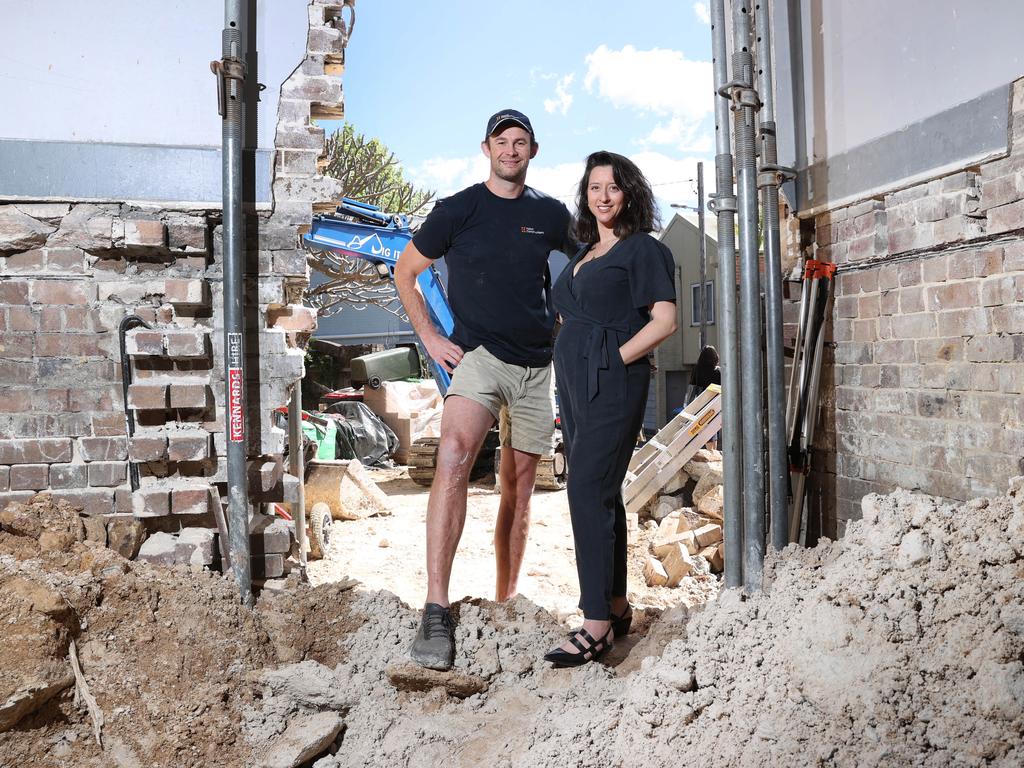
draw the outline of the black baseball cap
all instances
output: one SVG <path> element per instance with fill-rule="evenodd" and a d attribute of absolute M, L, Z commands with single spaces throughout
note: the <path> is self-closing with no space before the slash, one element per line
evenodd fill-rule
<path fill-rule="evenodd" d="M 519 111 L 512 109 L 504 109 L 491 116 L 487 123 L 487 127 L 485 135 L 485 139 L 493 135 L 502 129 L 515 124 L 528 132 L 534 141 L 536 138 L 529 118 Z"/>

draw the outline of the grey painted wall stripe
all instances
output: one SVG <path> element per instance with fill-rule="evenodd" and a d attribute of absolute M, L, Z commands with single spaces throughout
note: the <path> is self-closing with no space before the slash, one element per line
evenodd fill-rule
<path fill-rule="evenodd" d="M 989 91 L 969 101 L 840 154 L 797 170 L 798 211 L 803 215 L 832 208 L 905 186 L 912 182 L 968 166 L 1008 151 L 1008 126 L 1010 102 L 1010 84 Z"/>
<path fill-rule="evenodd" d="M 219 148 L 184 147 L 76 142 L 52 142 L 0 139 L 0 198 L 176 202 L 189 202 L 215 208 L 221 206 L 221 153 Z M 271 195 L 273 150 L 256 150 L 256 203 L 270 203 Z"/>

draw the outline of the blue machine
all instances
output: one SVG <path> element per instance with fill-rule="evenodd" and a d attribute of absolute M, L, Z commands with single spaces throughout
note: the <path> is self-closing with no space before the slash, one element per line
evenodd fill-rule
<path fill-rule="evenodd" d="M 343 257 L 362 259 L 373 265 L 381 281 L 393 281 L 395 268 L 399 255 L 414 235 L 409 217 L 403 215 L 384 213 L 379 207 L 344 198 L 334 214 L 321 214 L 313 218 L 310 232 L 303 237 L 303 245 L 310 251 L 330 251 Z M 447 336 L 453 332 L 454 320 L 446 294 L 436 269 L 432 266 L 419 276 L 418 281 L 431 319 Z M 427 356 L 442 396 L 446 393 L 450 382 L 450 373 Z M 419 345 L 425 356 L 427 354 L 421 340 Z"/>

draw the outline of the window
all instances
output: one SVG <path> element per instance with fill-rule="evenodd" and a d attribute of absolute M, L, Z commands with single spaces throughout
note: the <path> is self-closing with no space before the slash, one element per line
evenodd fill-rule
<path fill-rule="evenodd" d="M 699 283 L 694 283 L 690 285 L 691 291 L 691 326 L 699 326 L 701 312 Z M 711 325 L 715 324 L 715 319 L 714 284 L 712 280 L 705 283 L 705 298 L 707 315 L 706 324 Z"/>

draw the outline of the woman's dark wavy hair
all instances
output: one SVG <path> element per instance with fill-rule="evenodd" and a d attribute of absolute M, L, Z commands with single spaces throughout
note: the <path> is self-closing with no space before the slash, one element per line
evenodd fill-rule
<path fill-rule="evenodd" d="M 577 210 L 574 226 L 575 238 L 582 243 L 595 243 L 598 239 L 597 221 L 588 206 L 587 189 L 591 172 L 597 166 L 608 166 L 612 167 L 614 181 L 624 193 L 626 206 L 615 222 L 614 234 L 621 239 L 638 232 L 650 232 L 660 228 L 660 218 L 650 184 L 636 165 L 624 156 L 606 151 L 593 152 L 587 159 L 585 171 L 578 188 L 576 203 Z"/>

